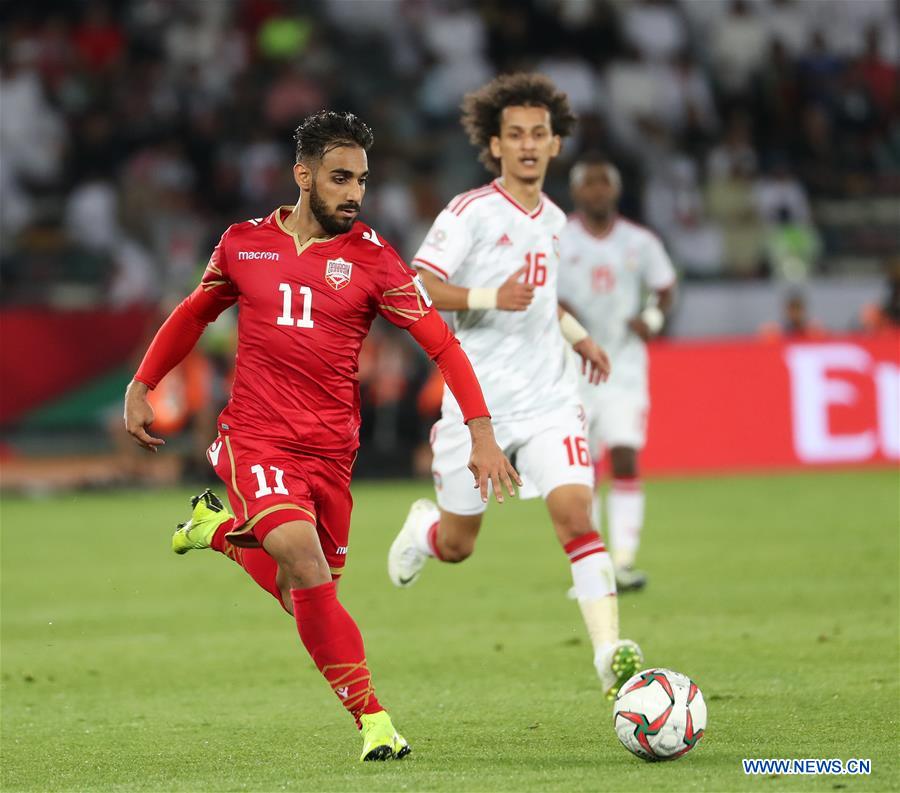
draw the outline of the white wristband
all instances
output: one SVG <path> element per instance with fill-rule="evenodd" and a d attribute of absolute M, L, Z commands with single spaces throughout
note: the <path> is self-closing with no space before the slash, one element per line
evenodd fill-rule
<path fill-rule="evenodd" d="M 640 317 L 644 323 L 653 335 L 658 334 L 664 325 L 665 317 L 662 311 L 656 306 L 647 306 L 642 312 Z"/>
<path fill-rule="evenodd" d="M 589 336 L 588 332 L 572 315 L 567 312 L 563 312 L 559 318 L 560 327 L 562 334 L 568 343 L 573 346 Z"/>
<path fill-rule="evenodd" d="M 497 298 L 498 288 L 469 288 L 467 296 L 467 307 L 471 310 L 480 310 L 495 309 L 497 305 Z"/>

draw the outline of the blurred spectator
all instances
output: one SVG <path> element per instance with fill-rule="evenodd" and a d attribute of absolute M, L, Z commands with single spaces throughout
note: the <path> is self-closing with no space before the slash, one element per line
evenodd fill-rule
<path fill-rule="evenodd" d="M 718 167 L 707 183 L 707 203 L 710 215 L 722 228 L 724 244 L 724 268 L 729 274 L 739 277 L 754 277 L 762 275 L 763 249 L 763 228 L 753 194 L 752 179 L 755 173 L 753 166 L 755 158 L 738 157 L 724 160 L 731 169 L 723 173 Z"/>
<path fill-rule="evenodd" d="M 834 138 L 832 121 L 823 108 L 817 105 L 808 105 L 803 111 L 800 121 L 800 129 L 794 148 L 793 161 L 796 165 L 798 173 L 813 196 L 829 195 L 839 192 L 843 186 L 842 171 L 842 155 Z"/>
<path fill-rule="evenodd" d="M 715 23 L 711 34 L 712 50 L 711 54 L 716 78 L 725 94 L 730 97 L 742 94 L 747 87 L 752 77 L 762 64 L 765 56 L 768 37 L 764 24 L 755 7 L 745 0 L 733 0 L 727 13 Z"/>
<path fill-rule="evenodd" d="M 839 77 L 843 70 L 843 61 L 828 46 L 824 35 L 821 29 L 816 29 L 812 35 L 811 42 L 798 62 L 799 72 L 802 79 L 803 89 L 807 99 L 814 102 L 822 104 L 826 108 L 830 106 Z M 823 24 L 821 19 L 818 24 Z"/>
<path fill-rule="evenodd" d="M 750 122 L 747 116 L 740 112 L 736 112 L 730 117 L 722 140 L 710 150 L 707 160 L 707 174 L 710 179 L 722 178 L 732 174 L 736 168 L 748 173 L 756 172 L 758 158 L 752 143 L 750 131 Z"/>
<path fill-rule="evenodd" d="M 425 111 L 435 118 L 456 120 L 459 105 L 465 93 L 478 87 L 491 78 L 492 71 L 485 57 L 487 38 L 484 22 L 475 10 L 461 3 L 446 4 L 429 4 L 422 22 L 421 32 L 424 36 L 424 45 L 435 62 L 426 72 L 418 99 Z"/>
<path fill-rule="evenodd" d="M 710 84 L 704 71 L 700 69 L 687 50 L 683 50 L 672 58 L 671 62 L 658 68 L 659 94 L 658 111 L 671 131 L 682 136 L 685 141 L 709 140 L 718 128 L 718 119 Z"/>
<path fill-rule="evenodd" d="M 616 112 L 609 114 L 610 128 L 621 146 L 637 153 L 647 144 L 645 131 L 648 125 L 659 124 L 656 119 L 659 99 L 659 86 L 655 69 L 635 48 L 629 48 L 624 51 L 621 57 L 612 62 L 607 70 L 605 87 L 608 103 Z"/>
<path fill-rule="evenodd" d="M 562 44 L 556 53 L 538 63 L 537 70 L 550 78 L 563 91 L 568 95 L 570 104 L 576 114 L 594 113 L 598 109 L 597 78 L 587 61 L 569 45 Z"/>
<path fill-rule="evenodd" d="M 768 58 L 757 74 L 754 86 L 755 116 L 766 121 L 757 130 L 761 146 L 768 148 L 782 149 L 790 145 L 796 137 L 797 115 L 801 97 L 800 84 L 795 66 L 782 42 L 774 38 L 770 43 Z"/>
<path fill-rule="evenodd" d="M 842 58 L 851 58 L 861 55 L 865 49 L 866 32 L 874 28 L 881 32 L 883 49 L 895 64 L 900 55 L 900 30 L 898 26 L 897 5 L 895 0 L 832 0 L 828 5 L 828 19 L 822 22 L 827 25 L 829 48 Z M 812 8 L 817 8 L 819 3 L 813 3 Z"/>
<path fill-rule="evenodd" d="M 676 265 L 687 277 L 712 277 L 721 275 L 724 256 L 724 241 L 720 228 L 710 221 L 706 213 L 704 196 L 700 189 L 696 165 L 689 158 L 672 159 L 669 168 L 656 172 L 647 183 L 644 194 L 644 213 L 650 226 L 658 231 L 666 241 Z"/>
<path fill-rule="evenodd" d="M 786 161 L 782 155 L 776 155 L 772 159 L 768 174 L 758 178 L 753 188 L 758 214 L 765 223 L 772 224 L 783 222 L 786 214 L 796 222 L 809 224 L 811 220 L 811 212 L 805 189 L 789 170 Z"/>
<path fill-rule="evenodd" d="M 823 339 L 828 333 L 823 326 L 808 316 L 806 301 L 802 293 L 798 292 L 791 292 L 787 297 L 784 304 L 784 315 L 781 323 L 767 323 L 760 328 L 760 335 L 769 340 L 778 340 L 783 339 L 793 341 Z"/>
<path fill-rule="evenodd" d="M 3 168 L 11 171 L 10 178 L 25 186 L 45 186 L 59 179 L 65 141 L 65 121 L 47 100 L 42 80 L 37 67 L 38 46 L 33 40 L 24 39 L 15 43 L 0 56 L 0 140 L 0 156 Z"/>
<path fill-rule="evenodd" d="M 796 218 L 788 205 L 782 205 L 778 211 L 778 215 L 774 223 L 770 223 L 766 230 L 765 249 L 769 272 L 775 276 L 788 281 L 799 282 L 809 278 L 820 255 L 822 247 L 821 240 L 816 229 L 809 222 Z"/>
<path fill-rule="evenodd" d="M 126 43 L 124 34 L 120 25 L 112 16 L 109 6 L 99 0 L 89 3 L 83 20 L 75 27 L 72 37 L 76 53 L 81 62 L 90 72 L 101 73 L 107 71 L 116 65 L 123 57 Z"/>
<path fill-rule="evenodd" d="M 767 33 L 772 43 L 777 43 L 789 57 L 793 58 L 802 53 L 809 40 L 811 22 L 817 12 L 814 4 L 804 4 L 798 0 L 771 0 L 768 4 L 763 7 L 763 14 Z"/>
<path fill-rule="evenodd" d="M 650 61 L 668 61 L 684 49 L 687 43 L 687 34 L 685 22 L 673 0 L 632 0 L 621 5 L 621 24 L 624 39 Z"/>
<path fill-rule="evenodd" d="M 160 296 L 160 284 L 150 256 L 136 241 L 125 235 L 120 226 L 118 215 L 119 208 L 115 191 L 109 182 L 96 181 L 82 183 L 69 197 L 65 210 L 65 225 L 69 238 L 88 250 L 110 259 L 113 268 L 108 286 L 107 300 L 112 307 L 121 308 L 134 304 L 149 303 Z"/>
<path fill-rule="evenodd" d="M 900 256 L 896 256 L 887 264 L 886 295 L 884 300 L 880 305 L 872 304 L 863 307 L 860 316 L 860 324 L 864 330 L 873 333 L 891 329 L 900 329 Z"/>
<path fill-rule="evenodd" d="M 881 53 L 879 29 L 873 27 L 868 30 L 866 36 L 866 49 L 865 53 L 858 63 L 858 70 L 869 95 L 883 117 L 888 116 L 892 110 L 896 110 L 900 97 L 900 86 L 897 67 L 886 60 Z"/>

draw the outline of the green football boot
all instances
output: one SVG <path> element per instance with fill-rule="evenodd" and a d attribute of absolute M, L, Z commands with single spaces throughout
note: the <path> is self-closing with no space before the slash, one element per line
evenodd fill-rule
<path fill-rule="evenodd" d="M 390 759 L 400 759 L 409 754 L 411 750 L 406 740 L 397 733 L 386 711 L 380 711 L 372 714 L 363 714 L 360 718 L 361 728 L 364 744 L 361 756 L 361 761 L 382 761 Z"/>
<path fill-rule="evenodd" d="M 202 493 L 191 498 L 192 514 L 189 521 L 179 524 L 172 538 L 172 550 L 178 554 L 183 554 L 190 550 L 203 549 L 209 548 L 214 534 L 220 525 L 233 517 L 220 500 L 209 488 Z"/>
<path fill-rule="evenodd" d="M 630 640 L 620 640 L 598 652 L 595 658 L 595 666 L 607 699 L 613 700 L 624 683 L 643 668 L 644 659 L 640 647 L 634 642 Z"/>

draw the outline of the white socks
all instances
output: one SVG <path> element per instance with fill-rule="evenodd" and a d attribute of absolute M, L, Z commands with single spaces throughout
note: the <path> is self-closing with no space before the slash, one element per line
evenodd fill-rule
<path fill-rule="evenodd" d="M 644 518 L 644 496 L 640 481 L 636 479 L 614 479 L 607 497 L 608 530 L 615 567 L 628 567 L 633 566 L 638 549 Z"/>
<path fill-rule="evenodd" d="M 574 585 L 573 589 L 595 652 L 618 639 L 619 632 L 615 577 L 612 562 L 599 535 L 593 532 L 566 544 L 565 549 L 570 558 Z"/>

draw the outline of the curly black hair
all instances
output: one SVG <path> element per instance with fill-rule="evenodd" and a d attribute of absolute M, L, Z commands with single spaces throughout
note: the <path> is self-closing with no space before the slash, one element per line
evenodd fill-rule
<path fill-rule="evenodd" d="M 296 144 L 296 162 L 321 160 L 326 152 L 338 146 L 357 146 L 368 152 L 374 141 L 374 136 L 370 127 L 356 116 L 348 112 L 342 113 L 324 110 L 306 117 L 295 130 L 294 137 Z"/>
<path fill-rule="evenodd" d="M 499 174 L 499 161 L 490 153 L 490 139 L 500 134 L 501 116 L 504 108 L 512 106 L 534 106 L 546 108 L 550 113 L 552 134 L 565 137 L 570 134 L 576 121 L 569 104 L 567 95 L 558 89 L 548 77 L 535 73 L 515 73 L 500 76 L 481 88 L 465 96 L 462 105 L 462 123 L 471 143 L 479 149 L 479 159 L 492 173 Z"/>

